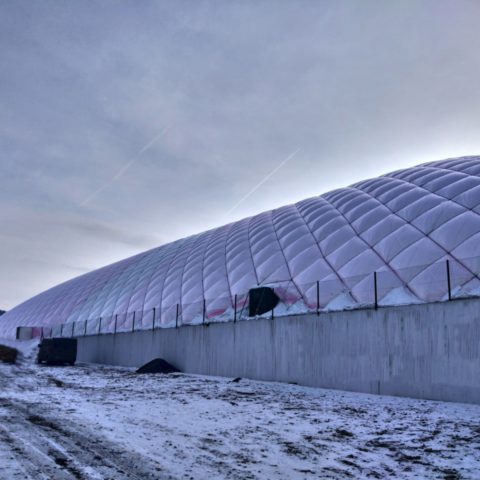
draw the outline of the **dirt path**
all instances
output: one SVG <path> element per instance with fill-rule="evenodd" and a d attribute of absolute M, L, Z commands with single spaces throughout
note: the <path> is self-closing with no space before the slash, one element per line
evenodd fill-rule
<path fill-rule="evenodd" d="M 63 368 L 41 367 L 26 361 L 18 366 L 0 365 L 0 480 L 75 479 L 89 480 L 158 479 L 172 478 L 183 479 L 327 479 L 418 478 L 451 480 L 477 480 L 480 469 L 480 406 L 369 395 L 318 389 L 282 384 L 189 375 L 137 375 L 131 369 L 81 365 Z"/>
<path fill-rule="evenodd" d="M 54 480 L 97 480 L 110 479 L 114 480 L 133 479 L 155 479 L 172 478 L 163 474 L 161 466 L 150 460 L 137 454 L 126 451 L 100 437 L 94 431 L 88 431 L 76 424 L 63 419 L 56 418 L 53 412 L 45 412 L 45 405 L 26 403 L 20 405 L 0 396 L 0 464 L 9 465 L 8 470 L 0 471 L 0 478 L 5 480 L 18 478 Z"/>

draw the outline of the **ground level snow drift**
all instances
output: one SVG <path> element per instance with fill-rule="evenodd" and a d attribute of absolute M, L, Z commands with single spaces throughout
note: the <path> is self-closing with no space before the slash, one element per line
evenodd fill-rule
<path fill-rule="evenodd" d="M 480 406 L 453 404 L 340 392 L 244 380 L 234 383 L 226 379 L 177 374 L 167 375 L 137 375 L 128 369 L 84 366 L 64 368 L 41 367 L 25 363 L 19 366 L 0 365 L 0 479 L 137 479 L 190 478 L 194 479 L 313 478 L 480 478 Z"/>

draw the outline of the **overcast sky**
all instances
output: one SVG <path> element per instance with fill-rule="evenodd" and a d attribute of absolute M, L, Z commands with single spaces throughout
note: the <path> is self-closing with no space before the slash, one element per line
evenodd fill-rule
<path fill-rule="evenodd" d="M 53 285 L 90 270 L 175 239 L 380 174 L 432 160 L 480 153 L 480 2 L 456 0 L 248 1 L 140 1 L 56 2 L 0 1 L 0 307 L 8 308 Z"/>

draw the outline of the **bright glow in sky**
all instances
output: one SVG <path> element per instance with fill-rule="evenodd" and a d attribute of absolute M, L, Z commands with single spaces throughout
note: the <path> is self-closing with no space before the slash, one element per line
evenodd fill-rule
<path fill-rule="evenodd" d="M 479 117 L 480 105 L 480 2 L 463 0 L 343 1 L 148 1 L 131 1 L 115 2 L 1 2 L 0 7 L 0 306 L 7 309 L 54 284 L 162 243 L 390 171 L 433 160 L 480 153 Z"/>

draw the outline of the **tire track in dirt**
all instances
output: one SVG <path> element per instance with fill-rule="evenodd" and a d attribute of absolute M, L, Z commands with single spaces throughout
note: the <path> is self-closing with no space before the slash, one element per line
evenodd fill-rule
<path fill-rule="evenodd" d="M 173 478 L 164 472 L 160 464 L 133 452 L 129 452 L 102 438 L 95 432 L 85 430 L 72 422 L 64 419 L 60 421 L 54 417 L 53 412 L 46 412 L 43 404 L 40 411 L 39 405 L 25 403 L 17 404 L 8 399 L 0 398 L 0 441 L 5 444 L 31 479 L 78 480 L 120 480 L 151 479 L 160 480 Z"/>

